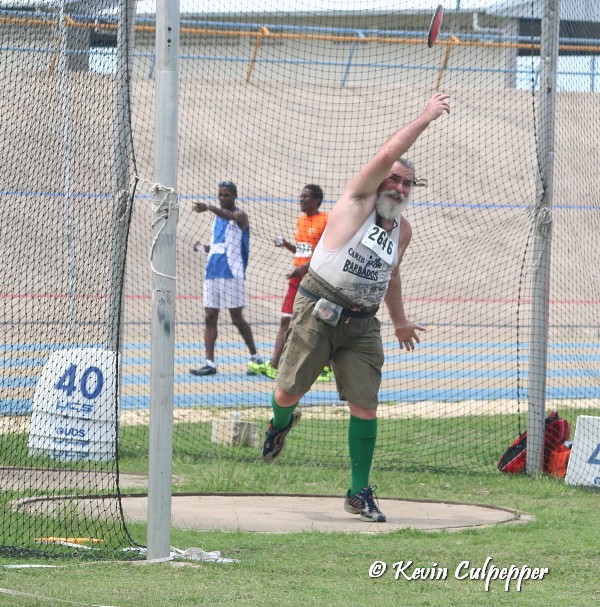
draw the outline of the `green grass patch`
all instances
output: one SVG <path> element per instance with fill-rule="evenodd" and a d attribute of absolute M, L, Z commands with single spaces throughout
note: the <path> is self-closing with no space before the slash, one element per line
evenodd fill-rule
<path fill-rule="evenodd" d="M 377 449 L 374 464 L 377 469 L 479 471 L 486 472 L 492 470 L 500 456 L 516 436 L 525 429 L 526 422 L 523 416 L 514 415 L 472 416 L 433 418 L 379 419 Z M 286 445 L 286 459 L 300 465 L 347 466 L 347 416 L 322 419 L 305 416 Z M 257 449 L 249 447 L 232 447 L 211 442 L 211 422 L 190 423 L 180 422 L 173 425 L 173 457 L 182 461 L 230 460 L 252 462 L 257 459 Z M 148 426 L 124 426 L 120 429 L 119 454 L 122 469 L 141 472 L 139 465 L 148 452 Z M 586 409 L 569 409 L 559 413 L 568 420 L 574 430 L 577 415 L 591 415 L 599 412 Z M 267 424 L 265 413 L 265 423 L 257 422 L 259 441 Z"/>
<path fill-rule="evenodd" d="M 382 496 L 476 503 L 512 508 L 533 515 L 533 522 L 452 532 L 424 532 L 409 530 L 377 535 L 308 532 L 291 534 L 228 533 L 173 529 L 171 541 L 177 548 L 199 547 L 241 561 L 236 564 L 205 563 L 145 565 L 121 563 L 94 564 L 70 560 L 49 563 L 66 565 L 61 569 L 0 570 L 3 588 L 74 601 L 86 605 L 97 604 L 121 607 L 188 607 L 192 605 L 239 605 L 245 607 L 264 605 L 345 607 L 359 600 L 387 607 L 407 606 L 504 607 L 564 604 L 591 607 L 598 601 L 597 560 L 600 532 L 597 524 L 598 492 L 569 487 L 551 478 L 510 477 L 497 473 L 486 474 L 377 471 L 373 480 L 379 485 Z M 347 471 L 329 467 L 305 469 L 282 461 L 272 465 L 206 461 L 194 463 L 175 462 L 183 483 L 175 489 L 197 487 L 209 491 L 221 477 L 228 491 L 249 488 L 287 493 L 341 494 L 347 480 Z M 456 579 L 454 573 L 460 563 L 467 560 L 472 567 L 481 567 L 489 556 L 497 567 L 545 567 L 550 570 L 543 580 L 526 581 L 518 592 L 514 583 L 507 592 L 502 581 L 491 582 L 487 592 L 484 580 Z M 417 580 L 395 579 L 393 563 L 412 561 L 414 567 L 447 567 L 447 580 Z M 11 606 L 39 607 L 53 603 L 45 599 L 6 597 Z M 388 572 L 378 579 L 369 578 L 369 568 L 375 560 L 387 562 Z M 141 542 L 145 541 L 145 525 L 130 525 L 131 532 Z M 16 561 L 1 558 L 4 565 Z"/>
<path fill-rule="evenodd" d="M 598 490 L 571 487 L 554 478 L 503 475 L 494 468 L 495 459 L 519 430 L 515 416 L 471 417 L 449 420 L 386 420 L 379 428 L 385 440 L 379 441 L 371 480 L 381 497 L 479 504 L 513 509 L 534 517 L 528 522 L 449 532 L 398 531 L 377 535 L 308 532 L 289 534 L 199 531 L 191 529 L 172 529 L 171 544 L 179 549 L 197 547 L 239 560 L 238 564 L 188 563 L 147 565 L 123 562 L 94 562 L 87 558 L 0 558 L 0 564 L 42 563 L 62 566 L 57 569 L 0 569 L 0 587 L 37 596 L 6 596 L 6 605 L 32 607 L 60 604 L 60 599 L 86 605 L 114 605 L 118 607 L 187 607 L 197 605 L 254 607 L 258 605 L 338 607 L 367 602 L 380 606 L 521 607 L 561 604 L 591 607 L 599 601 L 597 562 L 600 539 Z M 280 460 L 268 466 L 259 462 L 256 449 L 211 444 L 209 423 L 178 423 L 174 425 L 173 493 L 261 493 L 337 495 L 340 501 L 349 484 L 344 419 L 305 419 L 292 435 Z M 8 507 L 8 500 L 23 494 L 3 492 L 3 528 L 20 541 L 38 535 L 63 535 L 64 523 L 80 516 L 66 506 L 55 518 L 16 513 Z M 542 580 L 525 581 L 520 591 L 496 579 L 486 591 L 484 579 L 457 579 L 454 572 L 462 561 L 477 569 L 490 557 L 497 567 L 538 567 L 550 570 Z M 119 467 L 122 473 L 147 474 L 148 433 L 145 426 L 124 426 L 120 430 Z M 394 563 L 412 561 L 412 568 L 447 568 L 447 580 L 408 580 L 394 575 Z M 84 518 L 79 533 L 102 537 L 108 530 L 98 520 Z M 137 523 L 126 526 L 135 543 L 146 544 L 147 526 Z M 0 437 L 1 452 L 14 443 L 23 455 L 25 436 Z M 368 577 L 373 561 L 387 562 L 388 570 L 380 579 Z M 114 546 L 111 558 L 121 561 L 131 557 Z M 443 450 L 431 457 L 431 440 Z M 144 491 L 121 482 L 122 491 Z M 476 436 L 489 436 L 489 442 L 476 440 Z M 577 411 L 567 417 L 573 426 Z"/>

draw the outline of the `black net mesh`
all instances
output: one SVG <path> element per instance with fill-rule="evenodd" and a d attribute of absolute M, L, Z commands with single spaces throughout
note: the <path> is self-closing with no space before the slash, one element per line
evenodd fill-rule
<path fill-rule="evenodd" d="M 254 350 L 267 363 L 273 354 L 294 255 L 274 242 L 278 235 L 295 244 L 300 193 L 306 184 L 318 184 L 324 192 L 323 211 L 329 211 L 347 182 L 394 130 L 414 117 L 434 90 L 450 93 L 452 112 L 433 123 L 407 154 L 428 186 L 416 188 L 407 215 L 414 235 L 400 268 L 407 316 L 427 328 L 415 352 L 399 350 L 386 309 L 379 312 L 386 354 L 380 397 L 378 442 L 374 465 L 381 468 L 495 471 L 495 462 L 526 423 L 531 377 L 542 372 L 548 409 L 555 409 L 572 424 L 586 415 L 581 441 L 592 449 L 599 410 L 598 227 L 599 186 L 593 166 L 597 154 L 600 14 L 590 3 L 562 3 L 558 65 L 552 210 L 542 210 L 545 158 L 539 152 L 543 129 L 539 58 L 541 3 L 500 2 L 477 10 L 447 2 L 441 34 L 432 49 L 425 44 L 434 3 L 365 0 L 358 5 L 285 0 L 273 10 L 242 2 L 182 0 L 178 98 L 179 118 L 177 273 L 173 457 L 254 460 L 270 411 L 273 380 L 248 362 Z M 2 293 L 1 439 L 3 546 L 29 546 L 36 537 L 100 537 L 109 546 L 132 545 L 120 514 L 118 495 L 118 454 L 143 454 L 147 444 L 150 399 L 151 265 L 155 147 L 155 2 L 138 1 L 135 22 L 127 22 L 127 2 L 37 3 L 36 10 L 0 10 L 0 102 L 3 118 L 0 242 Z M 250 220 L 250 246 L 242 319 L 220 310 L 214 356 L 217 373 L 200 377 L 189 372 L 205 365 L 207 339 L 203 298 L 206 250 L 215 213 L 193 211 L 196 202 L 218 206 L 218 184 L 225 179 L 237 184 L 237 203 Z M 324 376 L 302 400 L 303 420 L 286 447 L 287 463 L 347 465 L 347 410 L 331 377 Z M 530 358 L 540 234 L 552 230 L 547 369 L 532 367 Z M 98 440 L 89 433 L 106 435 L 91 455 L 79 442 Z M 78 493 L 79 501 L 32 499 Z M 46 371 L 49 391 L 63 400 L 40 397 Z M 59 425 L 50 419 L 52 403 L 61 405 Z"/>
<path fill-rule="evenodd" d="M 0 8 L 0 104 L 3 120 L 0 223 L 2 232 L 0 249 L 2 358 L 0 371 L 1 539 L 2 550 L 12 546 L 32 551 L 46 546 L 61 551 L 56 541 L 90 539 L 110 551 L 133 544 L 125 527 L 118 498 L 117 436 L 118 354 L 124 267 L 134 180 L 128 93 L 127 23 L 117 21 L 118 11 L 108 23 L 101 23 L 105 9 L 117 6 L 117 2 L 70 2 L 15 10 Z M 100 44 L 112 45 L 114 68 L 108 72 L 92 68 L 102 51 Z M 119 38 L 123 54 L 119 58 L 113 51 Z"/>

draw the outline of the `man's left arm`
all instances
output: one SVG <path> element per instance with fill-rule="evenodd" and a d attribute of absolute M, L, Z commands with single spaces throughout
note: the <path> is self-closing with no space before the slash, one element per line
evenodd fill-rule
<path fill-rule="evenodd" d="M 400 280 L 399 266 L 396 266 L 392 274 L 385 297 L 385 302 L 389 312 L 390 318 L 394 327 L 394 332 L 401 348 L 406 348 L 408 352 L 414 350 L 418 342 L 420 342 L 417 331 L 426 331 L 425 327 L 411 321 L 406 318 L 402 297 L 401 278 Z"/>
<path fill-rule="evenodd" d="M 402 289 L 399 268 L 405 252 L 409 245 L 412 238 L 412 229 L 409 222 L 401 216 L 399 229 L 398 254 L 398 263 L 392 272 L 386 295 L 384 300 L 388 309 L 395 333 L 401 348 L 405 348 L 409 351 L 414 350 L 416 344 L 419 340 L 417 331 L 425 331 L 425 328 L 408 320 L 405 313 L 402 296 Z"/>

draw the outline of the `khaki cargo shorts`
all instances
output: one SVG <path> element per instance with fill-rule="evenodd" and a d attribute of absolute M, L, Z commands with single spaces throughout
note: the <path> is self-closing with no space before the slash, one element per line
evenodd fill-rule
<path fill-rule="evenodd" d="M 340 398 L 360 407 L 373 410 L 377 408 L 384 356 L 380 330 L 380 322 L 376 317 L 360 318 L 341 316 L 337 326 L 333 327 L 311 315 L 316 302 L 298 293 L 295 300 L 293 316 L 287 334 L 277 376 L 277 385 L 288 393 L 302 395 L 308 392 L 325 365 L 331 365 L 334 372 L 338 391 Z"/>

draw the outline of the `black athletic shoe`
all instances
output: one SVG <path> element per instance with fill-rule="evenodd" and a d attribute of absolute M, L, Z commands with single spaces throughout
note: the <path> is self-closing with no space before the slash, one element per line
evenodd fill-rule
<path fill-rule="evenodd" d="M 274 429 L 271 422 L 265 432 L 265 436 L 261 452 L 261 457 L 263 461 L 272 461 L 280 454 L 284 446 L 285 438 L 289 432 L 300 420 L 301 412 L 297 411 L 294 411 L 287 427 L 283 429 Z"/>
<path fill-rule="evenodd" d="M 361 520 L 369 522 L 386 522 L 386 516 L 380 511 L 373 492 L 376 487 L 367 486 L 361 491 L 353 495 L 347 494 L 344 504 L 344 509 L 351 514 L 360 514 Z"/>
<path fill-rule="evenodd" d="M 202 376 L 213 375 L 217 373 L 216 366 L 204 365 L 203 367 L 196 369 L 190 369 L 190 374 L 197 376 Z"/>

